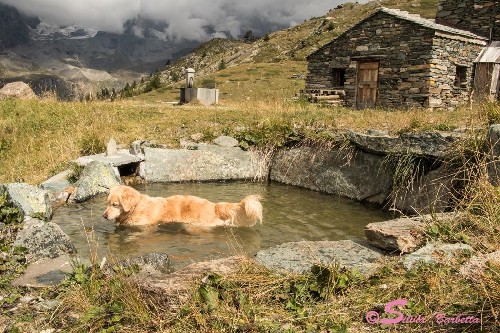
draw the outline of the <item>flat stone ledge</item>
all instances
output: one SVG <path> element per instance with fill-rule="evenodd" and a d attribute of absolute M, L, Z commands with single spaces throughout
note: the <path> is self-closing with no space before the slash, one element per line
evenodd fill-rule
<path fill-rule="evenodd" d="M 45 190 L 47 190 L 53 193 L 58 193 L 62 192 L 70 186 L 71 186 L 70 182 L 68 181 L 68 177 L 72 174 L 71 170 L 66 170 L 48 179 L 42 183 L 41 183 L 40 187 Z"/>
<path fill-rule="evenodd" d="M 107 156 L 105 153 L 80 157 L 74 161 L 83 166 L 85 166 L 94 161 L 106 163 L 110 164 L 115 167 L 142 162 L 144 160 L 141 156 L 133 155 L 127 150 L 118 150 L 115 154 Z"/>
<path fill-rule="evenodd" d="M 367 152 L 384 155 L 389 153 L 398 154 L 416 154 L 439 158 L 446 156 L 446 153 L 451 144 L 462 137 L 462 133 L 458 132 L 433 132 L 411 133 L 404 133 L 399 136 L 379 135 L 373 135 L 360 133 L 349 130 L 346 134 L 347 139 L 358 148 Z"/>
<path fill-rule="evenodd" d="M 343 240 L 341 241 L 306 241 L 286 243 L 257 252 L 256 256 L 256 260 L 267 268 L 280 273 L 288 273 L 301 274 L 308 273 L 314 265 L 328 265 L 336 263 L 345 268 L 358 271 L 364 275 L 369 275 L 373 273 L 377 266 L 376 262 L 383 256 L 382 252 L 373 247 L 349 240 Z"/>
<path fill-rule="evenodd" d="M 29 265 L 23 275 L 12 282 L 12 286 L 32 287 L 41 288 L 59 285 L 69 273 L 73 271 L 70 258 L 66 256 L 60 256 L 55 258 L 47 258 Z"/>

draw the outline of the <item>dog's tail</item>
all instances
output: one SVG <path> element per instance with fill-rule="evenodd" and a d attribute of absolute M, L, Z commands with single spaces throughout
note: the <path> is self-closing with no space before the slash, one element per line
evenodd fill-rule
<path fill-rule="evenodd" d="M 228 224 L 234 226 L 252 226 L 257 223 L 262 223 L 263 215 L 262 211 L 261 196 L 257 195 L 249 195 L 238 203 L 231 203 L 221 202 L 216 204 L 216 213 L 220 219 L 227 221 Z"/>

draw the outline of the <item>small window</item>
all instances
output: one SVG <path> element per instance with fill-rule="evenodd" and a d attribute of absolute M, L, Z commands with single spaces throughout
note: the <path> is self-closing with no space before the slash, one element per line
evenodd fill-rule
<path fill-rule="evenodd" d="M 458 66 L 457 64 L 456 69 L 456 73 L 455 77 L 454 86 L 460 88 L 466 88 L 467 86 L 467 73 L 468 67 L 464 66 Z"/>
<path fill-rule="evenodd" d="M 333 68 L 332 71 L 332 86 L 335 87 L 343 87 L 345 83 L 345 77 L 346 69 L 344 68 Z"/>

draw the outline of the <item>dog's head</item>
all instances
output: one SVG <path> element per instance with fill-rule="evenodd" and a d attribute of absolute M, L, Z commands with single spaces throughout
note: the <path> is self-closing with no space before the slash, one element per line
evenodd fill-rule
<path fill-rule="evenodd" d="M 128 212 L 130 212 L 136 206 L 140 199 L 140 193 L 131 187 L 123 185 L 118 185 L 111 188 L 107 200 L 108 205 L 106 209 L 103 214 L 104 219 L 112 220 L 115 219 L 118 224 L 126 220 L 125 218 Z"/>

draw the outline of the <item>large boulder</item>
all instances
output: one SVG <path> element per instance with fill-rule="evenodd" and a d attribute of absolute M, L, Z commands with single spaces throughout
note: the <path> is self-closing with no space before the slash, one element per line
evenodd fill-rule
<path fill-rule="evenodd" d="M 396 251 L 402 253 L 407 253 L 411 252 L 420 246 L 424 239 L 423 231 L 424 223 L 418 218 L 399 218 L 387 221 L 370 223 L 365 228 L 365 235 L 370 245 L 388 251 Z"/>
<path fill-rule="evenodd" d="M 23 227 L 18 233 L 13 245 L 17 247 L 22 247 L 26 249 L 26 255 L 28 262 L 34 262 L 44 258 L 55 258 L 62 255 L 75 254 L 76 250 L 68 235 L 65 234 L 58 225 L 52 222 L 47 222 L 37 219 L 29 217 L 25 219 Z"/>
<path fill-rule="evenodd" d="M 89 199 L 99 194 L 108 193 L 110 188 L 120 184 L 121 182 L 118 172 L 111 164 L 97 161 L 93 161 L 86 165 L 78 181 L 74 185 L 76 189 L 70 199 L 76 202 L 81 202 Z"/>
<path fill-rule="evenodd" d="M 260 178 L 259 159 L 257 155 L 251 152 L 245 151 L 235 147 L 223 147 L 214 145 L 200 144 L 190 149 L 167 149 L 144 147 L 145 161 L 142 177 L 151 182 L 205 181 L 216 180 L 228 180 L 251 179 Z"/>
<path fill-rule="evenodd" d="M 269 269 L 279 272 L 301 274 L 309 272 L 314 265 L 328 265 L 338 263 L 340 267 L 344 267 L 351 270 L 356 270 L 365 275 L 370 275 L 376 268 L 376 261 L 383 256 L 382 252 L 370 246 L 349 240 L 341 241 L 306 241 L 285 243 L 271 248 L 258 251 L 255 259 Z"/>
<path fill-rule="evenodd" d="M 338 195 L 361 201 L 365 200 L 379 204 L 384 203 L 390 194 L 394 169 L 389 165 L 385 164 L 382 156 L 364 152 L 355 149 L 345 150 L 322 148 L 304 146 L 278 152 L 271 162 L 270 176 L 271 180 L 324 192 Z"/>
<path fill-rule="evenodd" d="M 22 183 L 12 183 L 10 184 L 0 185 L 0 195 L 6 195 L 8 201 L 17 208 L 24 212 L 25 215 L 49 220 L 52 215 L 52 210 L 49 192 L 28 184 Z"/>
<path fill-rule="evenodd" d="M 25 99 L 30 99 L 37 98 L 36 94 L 33 91 L 29 85 L 23 82 L 12 82 L 14 83 L 9 83 L 4 86 L 0 91 L 0 99 L 10 98 Z"/>

